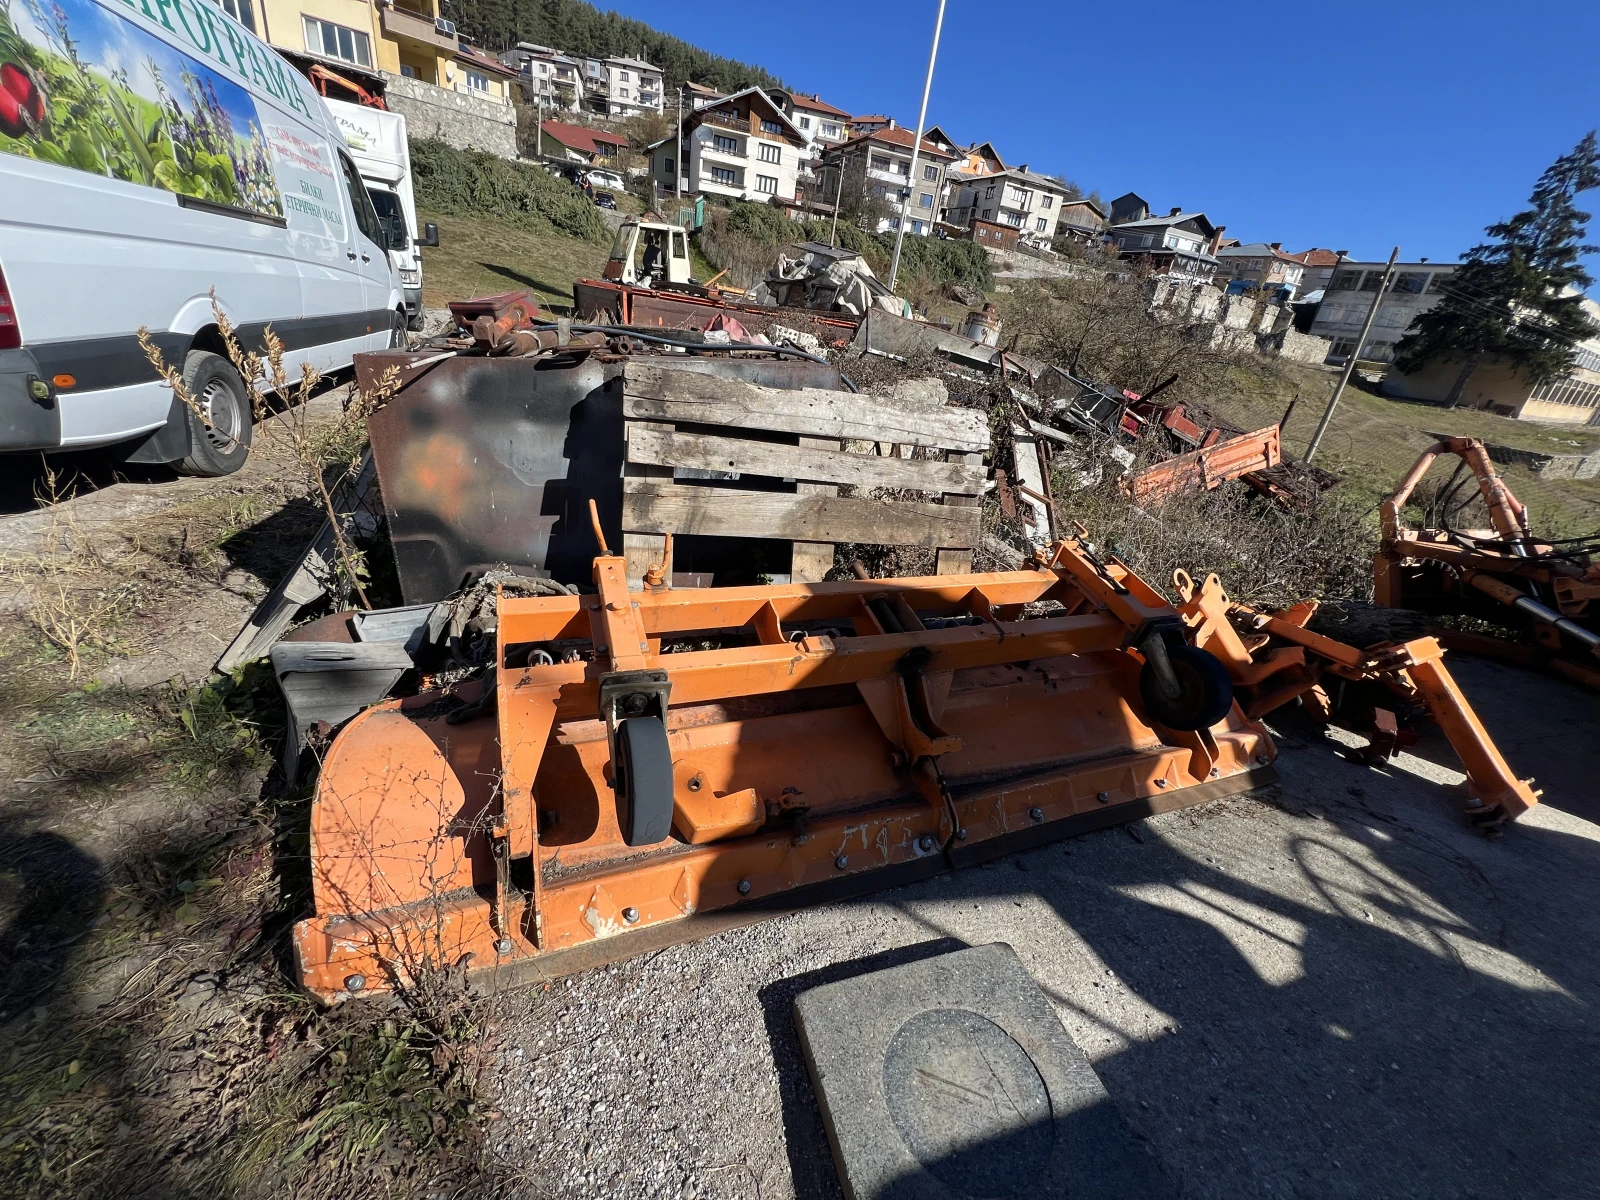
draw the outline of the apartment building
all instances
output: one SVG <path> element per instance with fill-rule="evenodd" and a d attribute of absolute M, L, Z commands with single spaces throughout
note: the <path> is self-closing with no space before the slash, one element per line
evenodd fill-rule
<path fill-rule="evenodd" d="M 1238 280 L 1256 289 L 1272 293 L 1288 287 L 1291 297 L 1300 294 L 1306 264 L 1297 256 L 1284 252 L 1281 243 L 1249 243 L 1222 247 L 1216 253 L 1219 263 L 1215 281 L 1221 286 Z"/>
<path fill-rule="evenodd" d="M 948 224 L 965 228 L 975 220 L 1007 227 L 1016 231 L 1020 241 L 1048 245 L 1056 235 L 1058 222 L 1068 198 L 1068 190 L 1060 181 L 1030 172 L 1024 165 L 966 177 L 953 185 L 954 196 L 947 215 Z"/>
<path fill-rule="evenodd" d="M 1396 345 L 1415 318 L 1437 304 L 1456 269 L 1454 265 L 1421 262 L 1397 263 L 1389 290 L 1384 294 L 1365 345 L 1360 351 L 1360 360 L 1384 363 L 1391 362 Z M 1343 364 L 1355 349 L 1359 332 L 1384 277 L 1387 263 L 1344 261 L 1333 273 L 1310 330 L 1311 334 L 1331 340 L 1327 363 Z"/>
<path fill-rule="evenodd" d="M 892 124 L 857 137 L 824 152 L 824 165 L 840 170 L 844 190 L 858 189 L 886 202 L 893 210 L 891 215 L 878 221 L 877 232 L 899 229 L 902 198 L 907 202 L 907 232 L 921 237 L 931 234 L 938 219 L 940 197 L 944 194 L 947 169 L 957 156 L 924 138 L 918 152 L 917 177 L 913 182 L 910 170 L 915 133 Z"/>
<path fill-rule="evenodd" d="M 1295 298 L 1304 298 L 1326 289 L 1335 270 L 1347 256 L 1348 251 L 1312 248 L 1292 255 L 1304 265 L 1300 289 Z"/>
<path fill-rule="evenodd" d="M 584 100 L 584 71 L 581 59 L 561 54 L 554 49 L 526 42 L 519 42 L 516 47 L 501 54 L 499 60 L 519 73 L 526 98 L 549 110 L 564 111 L 581 111 Z"/>
<path fill-rule="evenodd" d="M 681 185 L 685 193 L 760 201 L 795 202 L 799 172 L 808 154 L 809 139 L 765 91 L 753 86 L 710 105 L 684 113 L 682 147 L 676 133 L 649 147 L 651 177 L 660 192 L 673 192 Z"/>
<path fill-rule="evenodd" d="M 583 78 L 587 100 L 592 111 L 613 117 L 626 118 L 649 112 L 659 114 L 664 111 L 664 84 L 661 68 L 639 59 L 623 57 L 612 57 L 603 59 L 585 59 Z"/>
<path fill-rule="evenodd" d="M 1118 258 L 1148 266 L 1154 273 L 1191 283 L 1211 284 L 1219 263 L 1216 253 L 1225 227 L 1213 225 L 1203 213 L 1186 213 L 1174 207 L 1167 216 L 1126 221 L 1112 225 L 1107 234 L 1118 248 Z M 1142 200 L 1131 193 L 1113 202 L 1113 221 L 1119 209 L 1124 212 L 1149 211 Z"/>

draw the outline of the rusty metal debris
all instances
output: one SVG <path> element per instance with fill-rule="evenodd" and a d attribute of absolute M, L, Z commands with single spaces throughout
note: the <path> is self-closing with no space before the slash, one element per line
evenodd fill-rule
<path fill-rule="evenodd" d="M 1501 478 L 1481 441 L 1474 438 L 1443 438 L 1423 453 L 1380 508 L 1382 542 L 1373 563 L 1376 602 L 1387 607 L 1473 617 L 1513 631 L 1515 642 L 1455 631 L 1440 633 L 1447 644 L 1543 666 L 1589 686 L 1600 686 L 1600 535 L 1568 540 L 1542 539 L 1531 534 L 1527 510 Z M 1460 461 L 1455 474 L 1433 502 L 1440 523 L 1434 527 L 1409 530 L 1401 525 L 1401 511 L 1431 466 L 1442 455 L 1455 455 Z M 1492 529 L 1461 529 L 1451 524 L 1475 494 L 1487 509 Z"/>

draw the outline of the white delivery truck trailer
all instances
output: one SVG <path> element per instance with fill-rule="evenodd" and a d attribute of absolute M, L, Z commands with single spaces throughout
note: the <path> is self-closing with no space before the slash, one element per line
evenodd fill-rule
<path fill-rule="evenodd" d="M 422 330 L 422 246 L 438 246 L 438 229 L 432 221 L 418 229 L 406 124 L 404 115 L 352 102 L 329 99 L 325 102 L 366 185 L 379 219 L 390 239 L 390 256 L 402 281 L 409 328 Z"/>
<path fill-rule="evenodd" d="M 224 475 L 243 465 L 253 433 L 246 389 L 227 357 L 213 311 L 213 295 L 247 349 L 260 349 L 269 324 L 282 341 L 290 379 L 298 379 L 302 362 L 328 373 L 350 365 L 354 353 L 404 342 L 406 313 L 400 278 L 388 254 L 390 242 L 330 113 L 306 79 L 210 0 L 55 0 L 49 5 L 0 5 L 0 453 L 108 447 L 132 462 L 169 462 L 190 473 Z M 180 370 L 197 408 L 180 403 L 147 359 L 136 334 L 147 327 L 166 362 Z"/>

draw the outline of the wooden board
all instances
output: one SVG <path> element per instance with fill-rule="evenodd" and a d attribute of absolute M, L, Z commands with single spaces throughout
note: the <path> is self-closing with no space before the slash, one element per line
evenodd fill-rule
<path fill-rule="evenodd" d="M 630 421 L 628 431 L 627 458 L 629 463 L 690 468 L 863 487 L 906 488 L 930 492 L 975 495 L 982 489 L 986 473 L 978 456 L 978 464 L 905 459 L 785 445 L 739 438 L 659 430 Z"/>
<path fill-rule="evenodd" d="M 724 378 L 629 363 L 624 376 L 624 415 L 630 418 L 772 430 L 821 437 L 888 441 L 942 449 L 984 452 L 991 442 L 984 413 L 976 410 L 897 403 L 876 397 L 819 389 L 776 389 Z"/>
<path fill-rule="evenodd" d="M 811 494 L 773 493 L 635 481 L 623 495 L 623 528 L 640 533 L 777 538 L 812 542 L 853 542 L 933 548 L 975 546 L 979 531 L 980 508 L 923 503 L 878 501 Z"/>

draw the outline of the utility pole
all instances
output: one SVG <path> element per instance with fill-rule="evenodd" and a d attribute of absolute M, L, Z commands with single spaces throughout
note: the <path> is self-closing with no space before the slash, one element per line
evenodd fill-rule
<path fill-rule="evenodd" d="M 895 286 L 908 217 L 909 202 L 916 189 L 920 149 L 945 8 L 947 0 L 939 0 L 938 10 L 916 131 L 914 136 L 907 191 L 902 199 L 899 225 L 887 285 L 892 293 Z"/>
<path fill-rule="evenodd" d="M 1354 345 L 1324 413 L 1304 455 L 1304 461 L 1309 464 L 1318 448 L 1344 390 L 1353 374 L 1359 356 L 1389 285 L 1400 249 L 1397 245 L 1391 253 L 1382 279 Z"/>
<path fill-rule="evenodd" d="M 675 197 L 681 204 L 682 194 L 682 177 L 684 166 L 683 127 L 683 103 L 684 87 L 680 84 L 678 95 L 677 128 L 674 158 Z"/>
<path fill-rule="evenodd" d="M 542 92 L 537 95 L 538 109 L 538 115 L 536 137 L 536 156 L 542 161 L 543 156 L 542 147 L 542 130 L 543 120 L 544 98 Z"/>
<path fill-rule="evenodd" d="M 830 232 L 830 246 L 837 246 L 837 227 L 842 195 L 842 185 L 843 165 L 842 159 L 832 168 L 836 177 L 836 188 L 835 203 Z M 824 170 L 830 169 L 824 166 Z"/>

